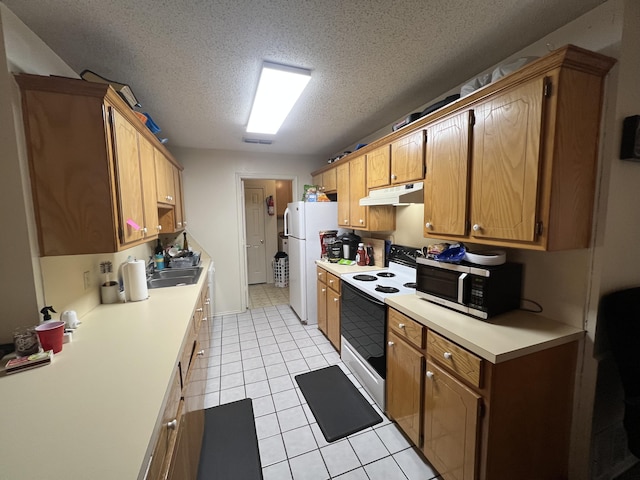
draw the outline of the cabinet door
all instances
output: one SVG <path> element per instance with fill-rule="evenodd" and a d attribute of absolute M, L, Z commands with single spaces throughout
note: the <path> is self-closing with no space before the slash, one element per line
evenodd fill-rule
<path fill-rule="evenodd" d="M 343 163 L 337 167 L 337 190 L 338 212 L 338 222 L 339 226 L 348 227 L 350 226 L 350 185 L 349 178 L 350 180 L 349 163 Z"/>
<path fill-rule="evenodd" d="M 185 225 L 184 216 L 184 203 L 182 185 L 182 178 L 181 171 L 176 167 L 172 165 L 172 170 L 174 183 L 175 195 L 175 230 L 178 231 L 184 229 Z"/>
<path fill-rule="evenodd" d="M 475 109 L 476 122 L 474 133 L 471 216 L 471 237 L 524 241 L 535 241 L 536 212 L 539 181 L 539 169 L 545 78 L 538 78 L 492 98 Z"/>
<path fill-rule="evenodd" d="M 386 145 L 376 149 L 366 155 L 367 169 L 367 180 L 366 184 L 368 189 L 386 186 L 390 184 L 390 145 Z"/>
<path fill-rule="evenodd" d="M 424 178 L 424 132 L 420 130 L 392 142 L 391 147 L 391 184 L 399 184 L 422 179 Z"/>
<path fill-rule="evenodd" d="M 426 156 L 426 172 L 424 186 L 424 236 L 428 238 L 430 234 L 443 234 L 464 236 L 467 232 L 467 222 L 469 183 L 469 172 L 470 150 L 469 146 L 472 112 L 463 112 L 440 121 L 428 127 L 427 133 Z"/>
<path fill-rule="evenodd" d="M 476 476 L 479 432 L 479 418 L 481 397 L 427 359 L 426 376 L 424 391 L 425 398 L 424 419 L 424 440 L 423 451 L 429 460 L 445 480 L 475 480 Z"/>
<path fill-rule="evenodd" d="M 327 295 L 326 312 L 327 318 L 327 337 L 339 353 L 341 347 L 340 332 L 340 295 L 331 289 L 327 289 Z"/>
<path fill-rule="evenodd" d="M 321 281 L 319 276 L 317 283 L 317 304 L 318 326 L 319 330 L 328 336 L 327 325 L 327 288 L 325 283 Z"/>
<path fill-rule="evenodd" d="M 114 128 L 113 133 L 116 164 L 116 173 L 118 185 L 119 214 L 121 230 L 121 243 L 125 244 L 137 241 L 144 237 L 144 215 L 142 195 L 138 140 L 138 134 L 135 128 L 116 110 L 112 108 L 111 111 Z"/>
<path fill-rule="evenodd" d="M 337 186 L 337 169 L 333 167 L 333 169 L 325 171 L 322 175 L 322 180 L 323 192 L 336 192 Z"/>
<path fill-rule="evenodd" d="M 364 155 L 349 162 L 349 169 L 350 211 L 351 228 L 366 229 L 367 225 L 367 207 L 358 205 L 360 199 L 367 196 L 366 177 L 366 160 Z"/>
<path fill-rule="evenodd" d="M 386 389 L 387 393 L 386 402 L 387 413 L 403 430 L 416 446 L 420 446 L 421 423 L 424 357 L 421 353 L 404 342 L 390 330 L 388 333 Z"/>
<path fill-rule="evenodd" d="M 154 148 L 142 135 L 138 135 L 139 150 L 140 158 L 140 165 L 142 180 L 144 215 L 144 226 L 147 231 L 145 238 L 151 238 L 157 235 L 160 229 L 159 227 L 157 201 L 157 188 L 155 178 Z"/>
<path fill-rule="evenodd" d="M 171 205 L 175 205 L 175 191 L 173 171 L 173 166 L 169 160 L 157 149 L 154 151 L 156 170 L 157 197 L 157 202 Z"/>

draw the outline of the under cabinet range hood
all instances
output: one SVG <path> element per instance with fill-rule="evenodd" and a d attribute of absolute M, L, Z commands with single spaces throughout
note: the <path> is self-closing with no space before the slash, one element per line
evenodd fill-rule
<path fill-rule="evenodd" d="M 415 203 L 424 203 L 423 194 L 423 182 L 416 182 L 418 183 L 409 184 L 369 191 L 369 196 L 360 199 L 359 204 L 361 206 L 390 205 L 403 205 Z"/>

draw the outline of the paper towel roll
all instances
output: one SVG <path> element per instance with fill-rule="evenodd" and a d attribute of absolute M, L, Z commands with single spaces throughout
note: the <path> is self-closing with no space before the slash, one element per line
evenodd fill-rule
<path fill-rule="evenodd" d="M 126 263 L 124 271 L 125 285 L 125 292 L 127 301 L 140 301 L 148 298 L 148 291 L 146 279 L 146 264 L 144 260 L 134 260 Z"/>

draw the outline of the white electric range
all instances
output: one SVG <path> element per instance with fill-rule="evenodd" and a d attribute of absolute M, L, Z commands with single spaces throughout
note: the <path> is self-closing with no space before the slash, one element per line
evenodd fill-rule
<path fill-rule="evenodd" d="M 391 245 L 387 254 L 388 268 L 360 273 L 342 274 L 341 279 L 341 356 L 348 369 L 354 374 L 384 412 L 384 383 L 386 375 L 386 339 L 387 319 L 385 299 L 394 295 L 415 294 L 417 248 L 398 245 Z"/>

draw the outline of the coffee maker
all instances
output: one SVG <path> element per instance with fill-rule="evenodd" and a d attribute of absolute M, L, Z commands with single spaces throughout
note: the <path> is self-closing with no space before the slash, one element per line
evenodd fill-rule
<path fill-rule="evenodd" d="M 350 260 L 355 260 L 356 255 L 357 251 L 358 245 L 361 241 L 361 237 L 353 233 L 346 233 L 338 237 L 338 239 L 342 244 L 343 251 L 342 258 Z"/>

